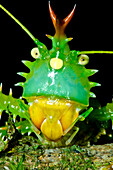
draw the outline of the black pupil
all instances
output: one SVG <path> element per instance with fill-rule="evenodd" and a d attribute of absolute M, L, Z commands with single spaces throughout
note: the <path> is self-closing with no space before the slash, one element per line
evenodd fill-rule
<path fill-rule="evenodd" d="M 80 59 L 83 61 L 85 61 L 85 58 Z"/>

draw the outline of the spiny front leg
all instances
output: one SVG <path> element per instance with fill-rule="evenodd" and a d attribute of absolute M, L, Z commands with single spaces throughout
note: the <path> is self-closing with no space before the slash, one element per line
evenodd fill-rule
<path fill-rule="evenodd" d="M 15 128 L 20 131 L 21 131 L 22 134 L 27 133 L 25 132 L 31 133 L 33 131 L 32 126 L 30 123 L 30 119 L 28 111 L 28 107 L 24 102 L 22 99 L 16 99 L 12 97 L 12 89 L 10 89 L 9 95 L 6 95 L 2 93 L 2 83 L 0 86 L 0 117 L 2 121 L 2 114 L 4 110 L 9 116 L 8 119 L 8 123 L 7 121 L 4 127 L 0 127 L 0 135 L 2 140 L 6 140 L 4 141 L 7 142 L 7 138 L 9 138 L 8 136 L 8 132 L 10 128 L 11 124 L 14 124 Z M 26 120 L 18 122 L 16 121 L 16 117 L 19 116 L 21 120 L 22 118 L 26 119 Z"/>

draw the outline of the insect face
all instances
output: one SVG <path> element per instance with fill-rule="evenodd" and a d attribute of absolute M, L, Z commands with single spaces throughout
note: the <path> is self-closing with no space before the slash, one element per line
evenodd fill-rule
<path fill-rule="evenodd" d="M 68 17 L 62 21 L 56 18 L 56 17 L 50 6 L 49 7 L 50 13 L 56 32 L 54 36 L 47 35 L 52 41 L 52 50 L 47 50 L 43 44 L 36 43 L 38 48 L 34 48 L 31 52 L 31 55 L 36 59 L 33 63 L 29 64 L 28 62 L 24 64 L 30 68 L 30 72 L 26 78 L 26 82 L 24 84 L 23 93 L 23 97 L 27 99 L 30 104 L 29 111 L 30 116 L 32 121 L 37 128 L 43 133 L 45 137 L 49 140 L 57 141 L 69 131 L 70 131 L 74 124 L 73 123 L 78 117 L 80 111 L 88 106 L 90 94 L 89 95 L 90 85 L 88 78 L 89 74 L 91 74 L 90 70 L 88 75 L 88 73 L 84 66 L 88 63 L 88 56 L 84 55 L 78 56 L 77 51 L 70 51 L 68 44 L 68 42 L 72 40 L 72 38 L 67 38 L 64 32 L 66 26 L 69 21 L 72 17 L 74 13 L 75 7 L 72 11 Z"/>

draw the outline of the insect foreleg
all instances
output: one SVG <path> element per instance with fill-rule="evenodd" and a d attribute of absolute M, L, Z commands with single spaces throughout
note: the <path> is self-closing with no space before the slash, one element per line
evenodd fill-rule
<path fill-rule="evenodd" d="M 82 121 L 92 112 L 93 108 L 91 106 L 89 109 L 82 114 L 78 116 L 78 117 L 68 128 L 64 131 L 63 136 L 69 132 L 76 123 L 78 120 Z"/>
<path fill-rule="evenodd" d="M 93 108 L 92 107 L 87 110 L 87 111 L 80 115 L 78 117 L 68 128 L 64 131 L 63 136 L 67 134 L 77 122 L 78 121 L 82 121 L 92 112 Z M 66 142 L 66 143 L 64 144 L 69 145 L 77 133 L 78 133 L 79 129 L 78 127 L 75 127 L 75 131 Z"/>
<path fill-rule="evenodd" d="M 70 137 L 65 143 L 67 145 L 69 145 L 75 136 L 78 132 L 79 131 L 79 127 L 75 127 L 75 131 L 74 132 Z"/>

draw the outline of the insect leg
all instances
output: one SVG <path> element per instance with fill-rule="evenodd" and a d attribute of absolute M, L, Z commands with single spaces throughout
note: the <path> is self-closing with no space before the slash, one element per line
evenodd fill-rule
<path fill-rule="evenodd" d="M 64 131 L 63 136 L 69 132 L 76 123 L 78 120 L 82 121 L 92 112 L 93 108 L 92 107 L 87 110 L 87 111 L 80 115 L 78 117 L 68 128 Z"/>
<path fill-rule="evenodd" d="M 93 108 L 92 107 L 90 108 L 82 114 L 78 116 L 78 117 L 68 128 L 64 131 L 63 136 L 69 132 L 76 123 L 78 120 L 82 121 L 92 112 Z M 75 131 L 67 141 L 66 140 L 66 145 L 67 145 L 73 140 L 74 136 L 78 133 L 79 129 L 78 127 L 75 127 Z"/>
<path fill-rule="evenodd" d="M 78 132 L 79 131 L 79 127 L 75 127 L 75 131 L 65 143 L 67 145 L 69 145 L 75 136 Z"/>

